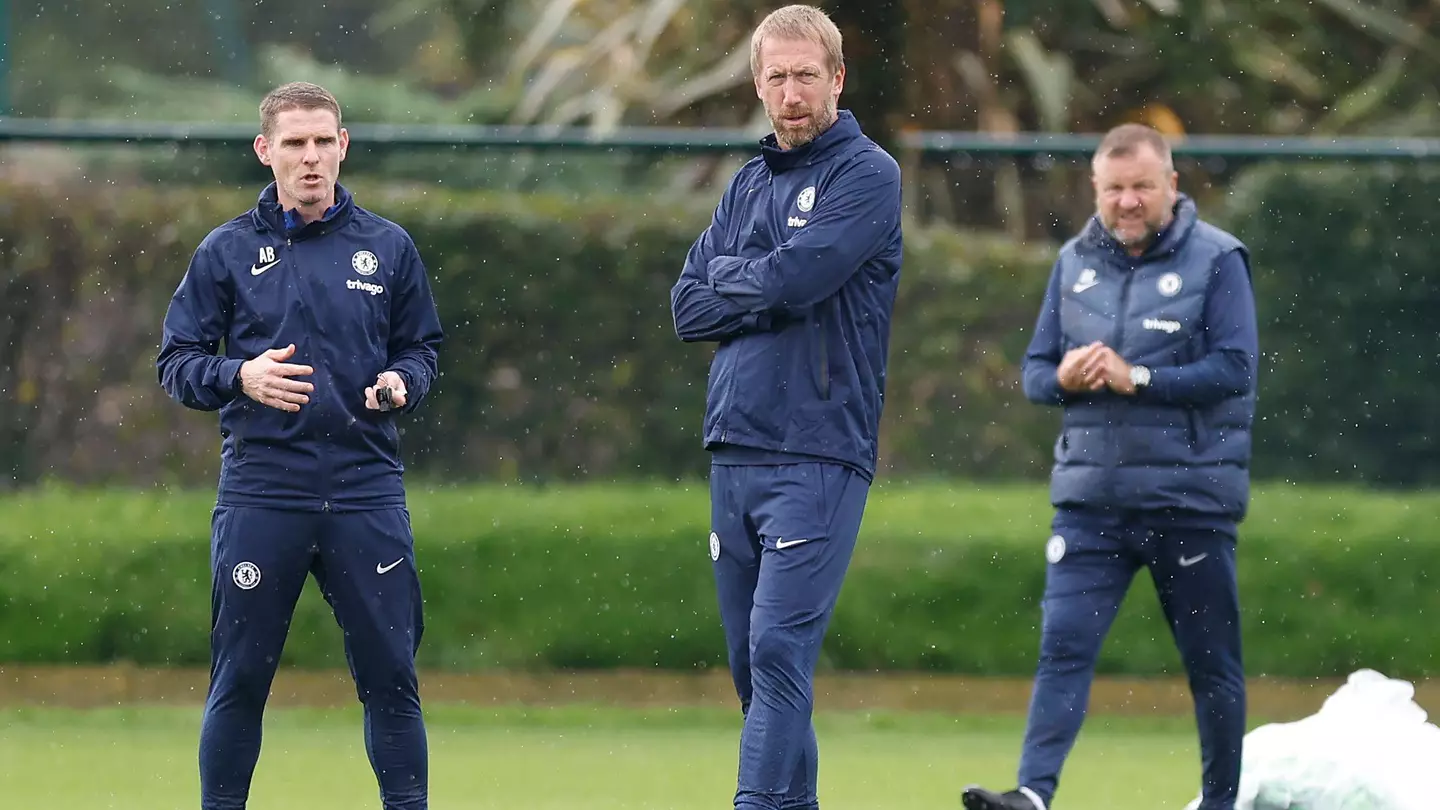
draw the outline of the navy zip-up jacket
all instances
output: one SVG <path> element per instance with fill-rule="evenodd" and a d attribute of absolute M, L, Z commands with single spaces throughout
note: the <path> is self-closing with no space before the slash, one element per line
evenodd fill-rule
<path fill-rule="evenodd" d="M 187 408 L 219 412 L 222 441 L 218 505 L 284 509 L 340 511 L 404 506 L 397 414 L 414 411 L 425 398 L 437 373 L 437 348 L 444 337 L 424 266 L 412 239 L 401 227 L 356 205 L 350 192 L 337 184 L 337 201 L 323 219 L 306 225 L 282 212 L 273 182 L 262 192 L 255 208 L 213 230 L 200 244 L 167 309 L 157 364 L 160 383 L 168 394 Z M 311 400 L 295 414 L 254 402 L 242 392 L 238 372 L 244 361 L 289 344 L 297 346 L 290 363 L 313 366 Z M 382 371 L 395 371 L 404 379 L 408 398 L 402 410 L 383 412 L 366 409 L 364 392 Z"/>
<path fill-rule="evenodd" d="M 1024 390 L 1031 402 L 1064 407 L 1063 429 L 1056 442 L 1051 494 L 1055 506 L 1078 515 L 1141 513 L 1153 522 L 1230 529 L 1247 515 L 1258 345 L 1255 304 L 1246 247 L 1231 235 L 1198 219 L 1194 201 L 1180 194 L 1173 219 L 1141 257 L 1130 257 L 1095 219 L 1063 247 L 1055 264 L 1023 367 Z M 1132 396 L 1106 391 L 1069 394 L 1061 390 L 1055 373 L 1066 351 L 1099 340 L 1130 363 L 1151 368 L 1151 383 Z"/>
<path fill-rule="evenodd" d="M 704 442 L 718 460 L 768 464 L 805 458 L 843 463 L 874 480 L 892 314 L 902 262 L 901 189 L 898 163 L 862 132 L 851 112 L 840 110 L 837 122 L 809 144 L 792 150 L 780 150 L 772 133 L 761 142 L 762 153 L 739 170 L 725 191 L 709 226 L 692 246 L 671 296 L 675 330 L 682 341 L 718 341 L 707 388 Z"/>

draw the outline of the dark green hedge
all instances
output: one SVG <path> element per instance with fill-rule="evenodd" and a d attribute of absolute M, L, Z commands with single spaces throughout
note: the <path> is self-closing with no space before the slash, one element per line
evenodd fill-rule
<path fill-rule="evenodd" d="M 699 432 L 711 346 L 682 344 L 673 336 L 668 293 L 713 202 L 694 195 L 674 200 L 584 199 L 359 188 L 358 201 L 406 226 L 428 262 L 448 338 L 441 359 L 442 378 L 404 436 L 411 469 L 424 477 L 539 481 L 599 476 L 673 479 L 704 474 Z M 165 304 L 205 231 L 253 204 L 254 191 L 61 189 L 0 188 L 0 283 L 5 283 L 0 333 L 0 370 L 15 383 L 0 387 L 0 404 L 6 408 L 0 460 L 21 483 L 52 477 L 79 482 L 134 483 L 213 479 L 217 455 L 213 414 L 189 414 L 163 398 L 152 365 Z M 907 267 L 897 312 L 884 455 L 897 473 L 1044 474 L 1054 415 L 1032 408 L 1005 410 L 1019 397 L 1014 366 L 1049 268 L 1048 249 L 1016 246 L 1000 238 L 912 227 L 907 235 Z"/>
<path fill-rule="evenodd" d="M 1440 484 L 1440 388 L 1435 371 L 1440 361 L 1440 337 L 1435 316 L 1440 310 L 1440 266 L 1436 262 L 1436 234 L 1440 227 L 1440 167 L 1410 165 L 1308 168 L 1278 165 L 1261 168 L 1237 183 L 1225 218 L 1257 256 L 1256 286 L 1266 360 L 1256 452 L 1258 472 L 1298 480 L 1358 480 L 1410 486 Z"/>
<path fill-rule="evenodd" d="M 412 472 L 428 480 L 554 481 L 584 479 L 692 480 L 705 472 L 699 435 L 710 346 L 679 344 L 672 332 L 668 294 L 687 249 L 709 215 L 708 194 L 624 198 L 524 196 L 394 187 L 357 189 L 361 203 L 407 226 L 430 266 L 448 338 L 434 395 L 406 428 L 405 443 Z M 1440 306 L 1440 282 L 1430 257 L 1440 171 L 1269 167 L 1242 178 L 1224 202 L 1206 201 L 1203 214 L 1237 231 L 1253 247 L 1263 350 L 1255 470 L 1258 477 L 1423 485 L 1440 480 L 1440 381 L 1429 371 L 1440 358 L 1440 339 L 1427 321 Z M 0 469 L 12 484 L 55 478 L 75 483 L 213 482 L 217 458 L 214 415 L 185 412 L 162 396 L 152 365 L 164 305 L 203 233 L 253 203 L 255 189 L 0 186 Z M 1017 371 L 1056 246 L 1015 244 L 1002 237 L 910 224 L 906 233 L 906 261 L 894 325 L 881 460 L 885 476 L 1040 480 L 1047 474 L 1057 414 L 1024 402 Z"/>
<path fill-rule="evenodd" d="M 714 601 L 707 541 L 709 512 L 704 487 L 629 487 L 542 488 L 500 487 L 415 492 L 411 502 L 428 617 L 421 657 L 426 666 L 445 669 L 647 667 L 682 670 L 724 665 L 724 646 Z M 891 486 L 877 488 L 825 651 L 823 666 L 847 670 L 918 670 L 1024 676 L 1034 667 L 1049 512 L 1042 487 Z M 205 665 L 209 613 L 208 494 L 49 491 L 0 501 L 0 662 L 89 663 L 131 661 L 144 665 Z M 1440 545 L 1432 541 L 1440 496 L 1391 497 L 1331 489 L 1267 488 L 1259 493 L 1240 548 L 1248 671 L 1277 676 L 1336 676 L 1367 666 L 1408 678 L 1440 674 L 1440 628 L 1425 620 L 1440 614 Z M 1181 672 L 1147 574 L 1140 574 L 1103 654 L 1102 672 L 1140 675 Z M 295 665 L 344 667 L 339 632 L 313 586 L 308 586 L 285 657 Z"/>

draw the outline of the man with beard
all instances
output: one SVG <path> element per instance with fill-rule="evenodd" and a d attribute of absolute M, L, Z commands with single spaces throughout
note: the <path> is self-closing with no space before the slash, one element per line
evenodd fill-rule
<path fill-rule="evenodd" d="M 1056 792 L 1062 766 L 1083 724 L 1098 652 L 1136 572 L 1147 567 L 1188 675 L 1198 722 L 1203 764 L 1202 810 L 1234 810 L 1247 714 L 1236 573 L 1236 531 L 1247 513 L 1258 342 L 1248 251 L 1236 238 L 1198 219 L 1194 202 L 1179 192 L 1170 150 L 1158 131 L 1132 123 L 1108 132 L 1093 158 L 1093 178 L 1098 210 L 1085 229 L 1060 250 L 1022 371 L 1025 393 L 1032 402 L 1063 408 L 1063 428 L 1056 445 L 1050 497 L 1056 509 L 1048 545 L 1040 654 L 1016 788 L 1001 795 L 973 786 L 962 795 L 967 810 L 1045 810 Z"/>
<path fill-rule="evenodd" d="M 817 748 L 812 722 L 814 668 L 858 535 L 869 488 L 875 474 L 891 315 L 901 267 L 901 190 L 898 163 L 863 134 L 853 114 L 837 107 L 845 76 L 840 33 L 823 11 L 793 4 L 768 15 L 753 32 L 751 65 L 757 93 L 775 130 L 761 141 L 761 154 L 739 170 L 724 193 L 710 224 L 690 249 L 672 295 L 674 326 L 682 341 L 719 343 L 710 368 L 703 442 L 712 455 L 710 552 L 731 670 L 744 717 L 735 807 L 756 810 L 817 808 Z"/>

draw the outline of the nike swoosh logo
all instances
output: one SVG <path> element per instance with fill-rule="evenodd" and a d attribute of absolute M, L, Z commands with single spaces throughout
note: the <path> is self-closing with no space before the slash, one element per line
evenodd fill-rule
<path fill-rule="evenodd" d="M 377 574 L 384 574 L 391 570 L 403 562 L 403 558 L 388 565 L 383 566 L 377 563 L 376 570 Z"/>
<path fill-rule="evenodd" d="M 808 538 L 804 539 L 785 541 L 782 539 L 777 539 L 774 547 L 778 550 L 809 542 Z"/>
<path fill-rule="evenodd" d="M 1202 553 L 1192 558 L 1182 556 L 1179 560 L 1180 567 L 1189 567 L 1199 562 L 1208 557 L 1208 553 Z"/>
<path fill-rule="evenodd" d="M 1098 286 L 1099 282 L 1095 281 L 1085 284 L 1077 282 L 1072 288 L 1073 293 L 1081 293 L 1093 287 Z"/>
<path fill-rule="evenodd" d="M 280 259 L 261 266 L 252 265 L 251 272 L 253 276 L 257 276 L 274 266 L 280 263 Z"/>

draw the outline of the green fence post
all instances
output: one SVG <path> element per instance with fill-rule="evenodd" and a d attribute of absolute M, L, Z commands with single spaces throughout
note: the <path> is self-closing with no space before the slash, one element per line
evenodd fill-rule
<path fill-rule="evenodd" d="M 11 115 L 10 102 L 10 69 L 9 50 L 10 6 L 9 0 L 0 0 L 0 117 Z"/>
<path fill-rule="evenodd" d="M 238 6 L 234 0 L 206 0 L 206 14 L 213 42 L 212 57 L 219 60 L 218 70 L 229 82 L 237 86 L 245 86 L 252 78 L 250 54 Z M 1 4 L 9 0 L 0 0 Z"/>

